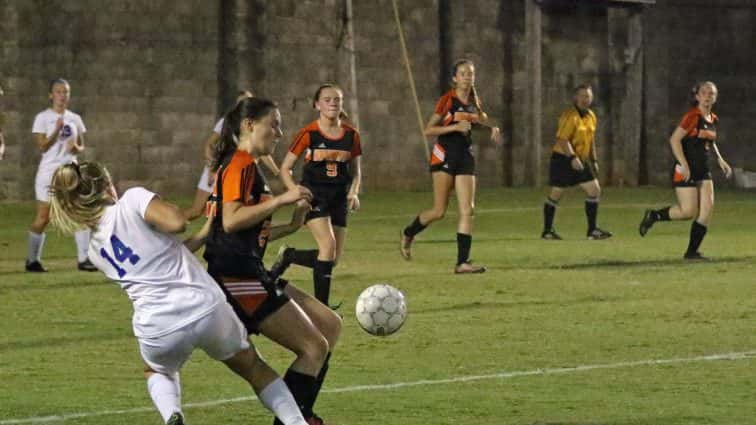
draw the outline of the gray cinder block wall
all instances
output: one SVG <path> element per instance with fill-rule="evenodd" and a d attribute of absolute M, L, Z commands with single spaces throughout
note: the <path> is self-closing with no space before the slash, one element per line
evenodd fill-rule
<path fill-rule="evenodd" d="M 47 83 L 59 75 L 72 81 L 72 110 L 81 113 L 88 128 L 86 158 L 104 161 L 122 185 L 145 184 L 169 196 L 191 195 L 202 168 L 201 144 L 240 88 L 249 88 L 280 103 L 285 133 L 277 157 L 281 159 L 295 130 L 316 117 L 309 101 L 320 82 L 339 82 L 350 97 L 349 53 L 344 42 L 345 0 L 188 0 L 179 2 L 155 0 L 52 0 L 44 3 L 19 0 L 0 0 L 0 82 L 7 93 L 0 101 L 7 147 L 6 159 L 0 162 L 0 199 L 31 199 L 38 156 L 30 131 L 34 115 L 47 106 Z M 667 0 L 644 6 L 608 1 L 502 0 L 422 0 L 398 2 L 424 122 L 429 117 L 440 94 L 449 88 L 450 65 L 462 56 L 476 61 L 479 93 L 491 118 L 501 125 L 507 141 L 503 148 L 492 148 L 484 134 L 478 135 L 477 153 L 480 185 L 544 185 L 558 113 L 569 104 L 572 87 L 582 81 L 594 84 L 603 183 L 609 185 L 668 184 L 671 155 L 666 141 L 686 108 L 687 93 L 694 82 L 710 78 L 720 88 L 721 146 L 732 165 L 756 169 L 756 144 L 749 142 L 756 132 L 756 63 L 754 56 L 756 4 L 747 0 Z M 352 0 L 359 112 L 365 153 L 365 189 L 429 189 L 425 150 L 403 62 L 390 0 Z"/>

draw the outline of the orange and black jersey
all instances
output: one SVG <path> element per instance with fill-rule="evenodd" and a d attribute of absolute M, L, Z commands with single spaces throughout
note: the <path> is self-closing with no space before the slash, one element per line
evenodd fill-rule
<path fill-rule="evenodd" d="M 245 151 L 237 150 L 230 158 L 223 162 L 217 173 L 216 183 L 212 198 L 215 203 L 215 208 L 209 208 L 213 212 L 211 230 L 206 244 L 205 259 L 210 263 L 218 259 L 241 256 L 246 257 L 253 256 L 263 259 L 270 232 L 271 216 L 266 218 L 256 225 L 249 228 L 230 233 L 224 231 L 222 223 L 222 211 L 224 204 L 231 202 L 240 202 L 245 206 L 258 204 L 271 199 L 271 193 L 262 175 L 257 168 L 254 157 Z"/>
<path fill-rule="evenodd" d="M 336 185 L 350 185 L 352 180 L 351 160 L 362 154 L 359 132 L 348 124 L 342 123 L 342 134 L 337 138 L 331 138 L 323 133 L 322 134 L 317 119 L 300 130 L 294 138 L 289 151 L 299 156 L 306 151 L 305 162 L 302 183 L 306 185 L 317 185 L 321 184 Z"/>
<path fill-rule="evenodd" d="M 686 133 L 682 140 L 683 153 L 688 161 L 706 161 L 707 155 L 712 143 L 716 142 L 718 118 L 712 111 L 711 116 L 711 121 L 708 121 L 697 107 L 693 107 L 684 115 L 679 125 Z"/>
<path fill-rule="evenodd" d="M 452 125 L 463 120 L 475 123 L 480 120 L 478 111 L 473 103 L 468 104 L 463 102 L 458 98 L 454 89 L 452 89 L 441 97 L 437 103 L 434 112 L 441 117 L 441 124 L 444 126 Z M 438 142 L 446 152 L 467 149 L 471 146 L 472 140 L 470 132 L 464 133 L 454 131 L 438 136 Z"/>

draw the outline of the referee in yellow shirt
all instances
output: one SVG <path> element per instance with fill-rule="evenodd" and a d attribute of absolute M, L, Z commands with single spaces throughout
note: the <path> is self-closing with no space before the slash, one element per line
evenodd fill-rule
<path fill-rule="evenodd" d="M 597 227 L 596 222 L 601 189 L 597 178 L 598 166 L 595 146 L 596 116 L 590 108 L 593 100 L 593 93 L 590 85 L 584 84 L 576 87 L 573 98 L 574 105 L 561 114 L 556 139 L 551 155 L 549 183 L 551 191 L 544 205 L 544 226 L 541 238 L 548 240 L 562 240 L 555 230 L 553 224 L 557 206 L 566 188 L 578 185 L 586 192 L 585 209 L 588 224 L 587 239 L 594 240 L 610 238 L 612 234 Z"/>

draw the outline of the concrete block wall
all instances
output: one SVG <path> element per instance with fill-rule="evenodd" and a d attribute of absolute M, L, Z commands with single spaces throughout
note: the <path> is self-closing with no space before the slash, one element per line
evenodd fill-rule
<path fill-rule="evenodd" d="M 47 106 L 47 83 L 59 75 L 72 81 L 72 110 L 80 113 L 89 129 L 84 157 L 106 161 L 116 178 L 129 184 L 145 184 L 170 196 L 191 195 L 202 167 L 201 142 L 208 136 L 217 117 L 231 105 L 238 89 L 249 88 L 280 103 L 285 135 L 276 157 L 281 160 L 295 131 L 316 117 L 310 98 L 320 82 L 338 82 L 350 98 L 349 54 L 343 42 L 344 0 L 189 0 L 178 2 L 159 0 L 50 0 L 42 8 L 39 2 L 0 0 L 0 81 L 7 94 L 0 100 L 8 157 L 0 163 L 0 198 L 32 199 L 33 179 L 39 157 L 29 132 L 35 114 Z M 418 94 L 423 126 L 449 79 L 449 66 L 456 58 L 467 57 L 477 64 L 478 88 L 492 121 L 501 124 L 508 143 L 501 149 L 492 148 L 483 133 L 476 148 L 480 186 L 527 185 L 545 178 L 559 112 L 570 103 L 572 86 L 585 80 L 594 84 L 599 125 L 598 141 L 601 159 L 616 162 L 624 150 L 622 138 L 612 133 L 611 114 L 626 75 L 611 62 L 618 53 L 609 47 L 623 38 L 609 32 L 625 30 L 624 14 L 608 15 L 605 6 L 543 7 L 539 13 L 541 86 L 534 92 L 525 62 L 533 47 L 526 44 L 526 4 L 534 0 L 420 0 L 398 2 Z M 687 91 L 696 80 L 712 79 L 720 88 L 721 148 L 733 165 L 756 169 L 756 144 L 749 143 L 756 130 L 754 98 L 756 94 L 755 28 L 756 4 L 745 0 L 668 0 L 643 8 L 641 126 L 638 183 L 668 184 L 670 157 L 667 139 L 686 107 Z M 391 0 L 354 0 L 353 20 L 357 71 L 357 96 L 364 147 L 365 189 L 429 189 L 424 141 L 402 58 Z M 540 91 L 540 121 L 530 121 L 526 97 Z M 542 151 L 538 166 L 528 154 L 537 145 Z M 601 173 L 606 184 L 616 183 L 607 165 Z M 522 130 L 529 122 L 538 124 L 539 132 Z M 636 97 L 622 97 L 623 106 Z"/>

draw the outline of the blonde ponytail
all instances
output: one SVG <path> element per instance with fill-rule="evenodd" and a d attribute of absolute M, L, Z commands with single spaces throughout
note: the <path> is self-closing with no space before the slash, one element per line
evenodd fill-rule
<path fill-rule="evenodd" d="M 72 163 L 61 166 L 55 171 L 49 190 L 51 196 L 50 203 L 50 220 L 63 233 L 72 234 L 80 230 L 95 228 L 103 214 L 106 206 L 114 202 L 110 192 L 112 181 L 107 169 L 102 164 L 91 162 L 85 162 L 81 164 Z"/>

